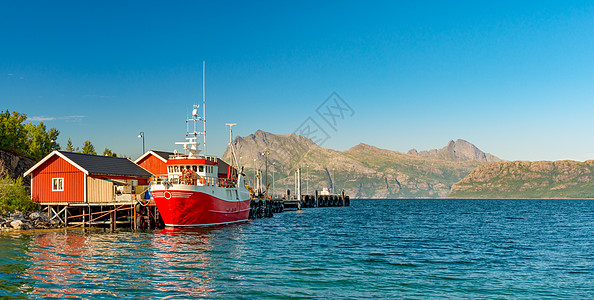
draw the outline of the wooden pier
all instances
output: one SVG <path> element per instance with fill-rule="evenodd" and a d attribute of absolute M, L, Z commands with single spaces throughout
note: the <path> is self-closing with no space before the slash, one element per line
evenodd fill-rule
<path fill-rule="evenodd" d="M 154 201 L 142 201 L 101 203 L 46 203 L 40 204 L 43 211 L 45 211 L 50 220 L 56 220 L 62 225 L 68 228 L 77 228 L 98 227 L 109 228 L 112 232 L 118 227 L 128 227 L 132 230 L 142 230 L 159 228 L 164 226 L 164 225 Z"/>
<path fill-rule="evenodd" d="M 315 191 L 315 194 L 311 195 L 303 195 L 301 189 L 301 170 L 299 167 L 295 173 L 295 194 L 291 194 L 290 190 L 282 197 L 283 201 L 283 206 L 286 208 L 293 208 L 299 210 L 303 208 L 326 207 L 331 207 L 350 206 L 350 198 L 345 194 L 344 190 L 339 194 L 331 194 L 325 189 L 321 192 Z"/>
<path fill-rule="evenodd" d="M 328 194 L 320 195 L 317 190 L 314 195 L 302 195 L 299 197 L 292 197 L 289 193 L 283 197 L 283 206 L 286 208 L 293 208 L 299 210 L 303 208 L 330 207 L 339 207 L 350 206 L 350 197 L 345 195 L 344 191 L 340 194 Z"/>

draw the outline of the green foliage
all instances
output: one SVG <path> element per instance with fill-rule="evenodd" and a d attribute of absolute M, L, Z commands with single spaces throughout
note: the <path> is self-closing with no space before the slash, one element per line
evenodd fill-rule
<path fill-rule="evenodd" d="M 0 178 L 0 211 L 7 211 L 11 212 L 16 210 L 23 211 L 33 211 L 38 209 L 38 204 L 32 201 L 31 201 L 29 193 L 23 183 L 21 178 L 14 180 L 8 176 Z"/>
<path fill-rule="evenodd" d="M 37 160 L 41 159 L 52 151 L 60 148 L 59 144 L 56 142 L 59 134 L 58 129 L 52 128 L 48 131 L 43 121 L 36 125 L 30 122 L 25 124 L 22 123 L 27 119 L 26 114 L 22 114 L 15 111 L 11 113 L 7 110 L 0 114 L 0 149 L 8 150 L 21 155 Z"/>
<path fill-rule="evenodd" d="M 59 145 L 56 141 L 60 132 L 54 128 L 52 128 L 47 132 L 46 127 L 42 121 L 38 125 L 34 125 L 34 124 L 30 122 L 25 125 L 25 130 L 27 134 L 28 148 L 28 156 L 35 160 L 40 160 L 52 151 L 60 149 Z"/>
<path fill-rule="evenodd" d="M 115 152 L 110 151 L 112 150 L 111 149 L 105 148 L 105 150 L 103 152 L 103 156 L 119 157 L 118 156 Z"/>
<path fill-rule="evenodd" d="M 65 150 L 69 152 L 74 152 L 76 151 L 72 142 L 70 138 L 69 138 L 67 142 L 67 145 Z"/>
<path fill-rule="evenodd" d="M 22 114 L 15 111 L 13 111 L 11 115 L 7 109 L 6 111 L 0 114 L 0 149 L 10 150 L 11 151 L 24 154 L 26 148 L 26 137 L 24 125 L 22 123 L 27 119 L 26 114 Z"/>
<path fill-rule="evenodd" d="M 90 140 L 86 140 L 84 143 L 82 150 L 82 153 L 85 154 L 90 154 L 95 155 L 97 154 L 94 147 L 91 142 Z"/>

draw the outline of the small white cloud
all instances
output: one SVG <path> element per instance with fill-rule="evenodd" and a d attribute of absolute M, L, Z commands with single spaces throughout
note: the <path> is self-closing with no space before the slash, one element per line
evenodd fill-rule
<path fill-rule="evenodd" d="M 15 74 L 10 73 L 6 75 L 10 76 L 13 76 Z"/>
<path fill-rule="evenodd" d="M 38 122 L 45 121 L 51 121 L 57 119 L 54 117 L 50 117 L 38 116 L 28 117 L 28 121 Z"/>
<path fill-rule="evenodd" d="M 74 116 L 69 116 L 58 118 L 61 119 L 68 121 L 81 121 L 84 117 L 85 119 L 85 116 L 79 115 L 72 115 Z"/>
<path fill-rule="evenodd" d="M 61 120 L 70 121 L 81 121 L 86 116 L 78 115 L 71 115 L 73 116 L 55 117 L 36 116 L 30 117 L 29 116 L 28 121 L 36 122 L 47 121 Z"/>

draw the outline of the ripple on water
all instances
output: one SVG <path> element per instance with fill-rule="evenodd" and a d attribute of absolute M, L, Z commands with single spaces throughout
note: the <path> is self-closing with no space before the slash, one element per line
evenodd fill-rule
<path fill-rule="evenodd" d="M 0 297 L 19 298 L 224 298 L 525 298 L 590 298 L 594 293 L 594 259 L 590 251 L 594 246 L 591 230 L 594 226 L 594 201 L 573 200 L 486 200 L 400 199 L 396 200 L 352 200 L 352 207 L 309 209 L 285 212 L 269 219 L 259 219 L 246 224 L 187 230 L 159 230 L 152 232 L 132 232 L 106 233 L 101 230 L 88 232 L 60 230 L 0 236 Z"/>

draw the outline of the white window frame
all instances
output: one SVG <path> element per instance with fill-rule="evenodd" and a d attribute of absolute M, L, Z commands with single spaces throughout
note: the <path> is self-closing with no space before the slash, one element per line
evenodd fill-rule
<path fill-rule="evenodd" d="M 64 178 L 52 178 L 52 191 L 64 191 Z M 57 186 L 60 188 L 56 189 L 55 188 L 56 184 L 55 183 L 55 182 L 59 182 L 60 184 Z"/>

